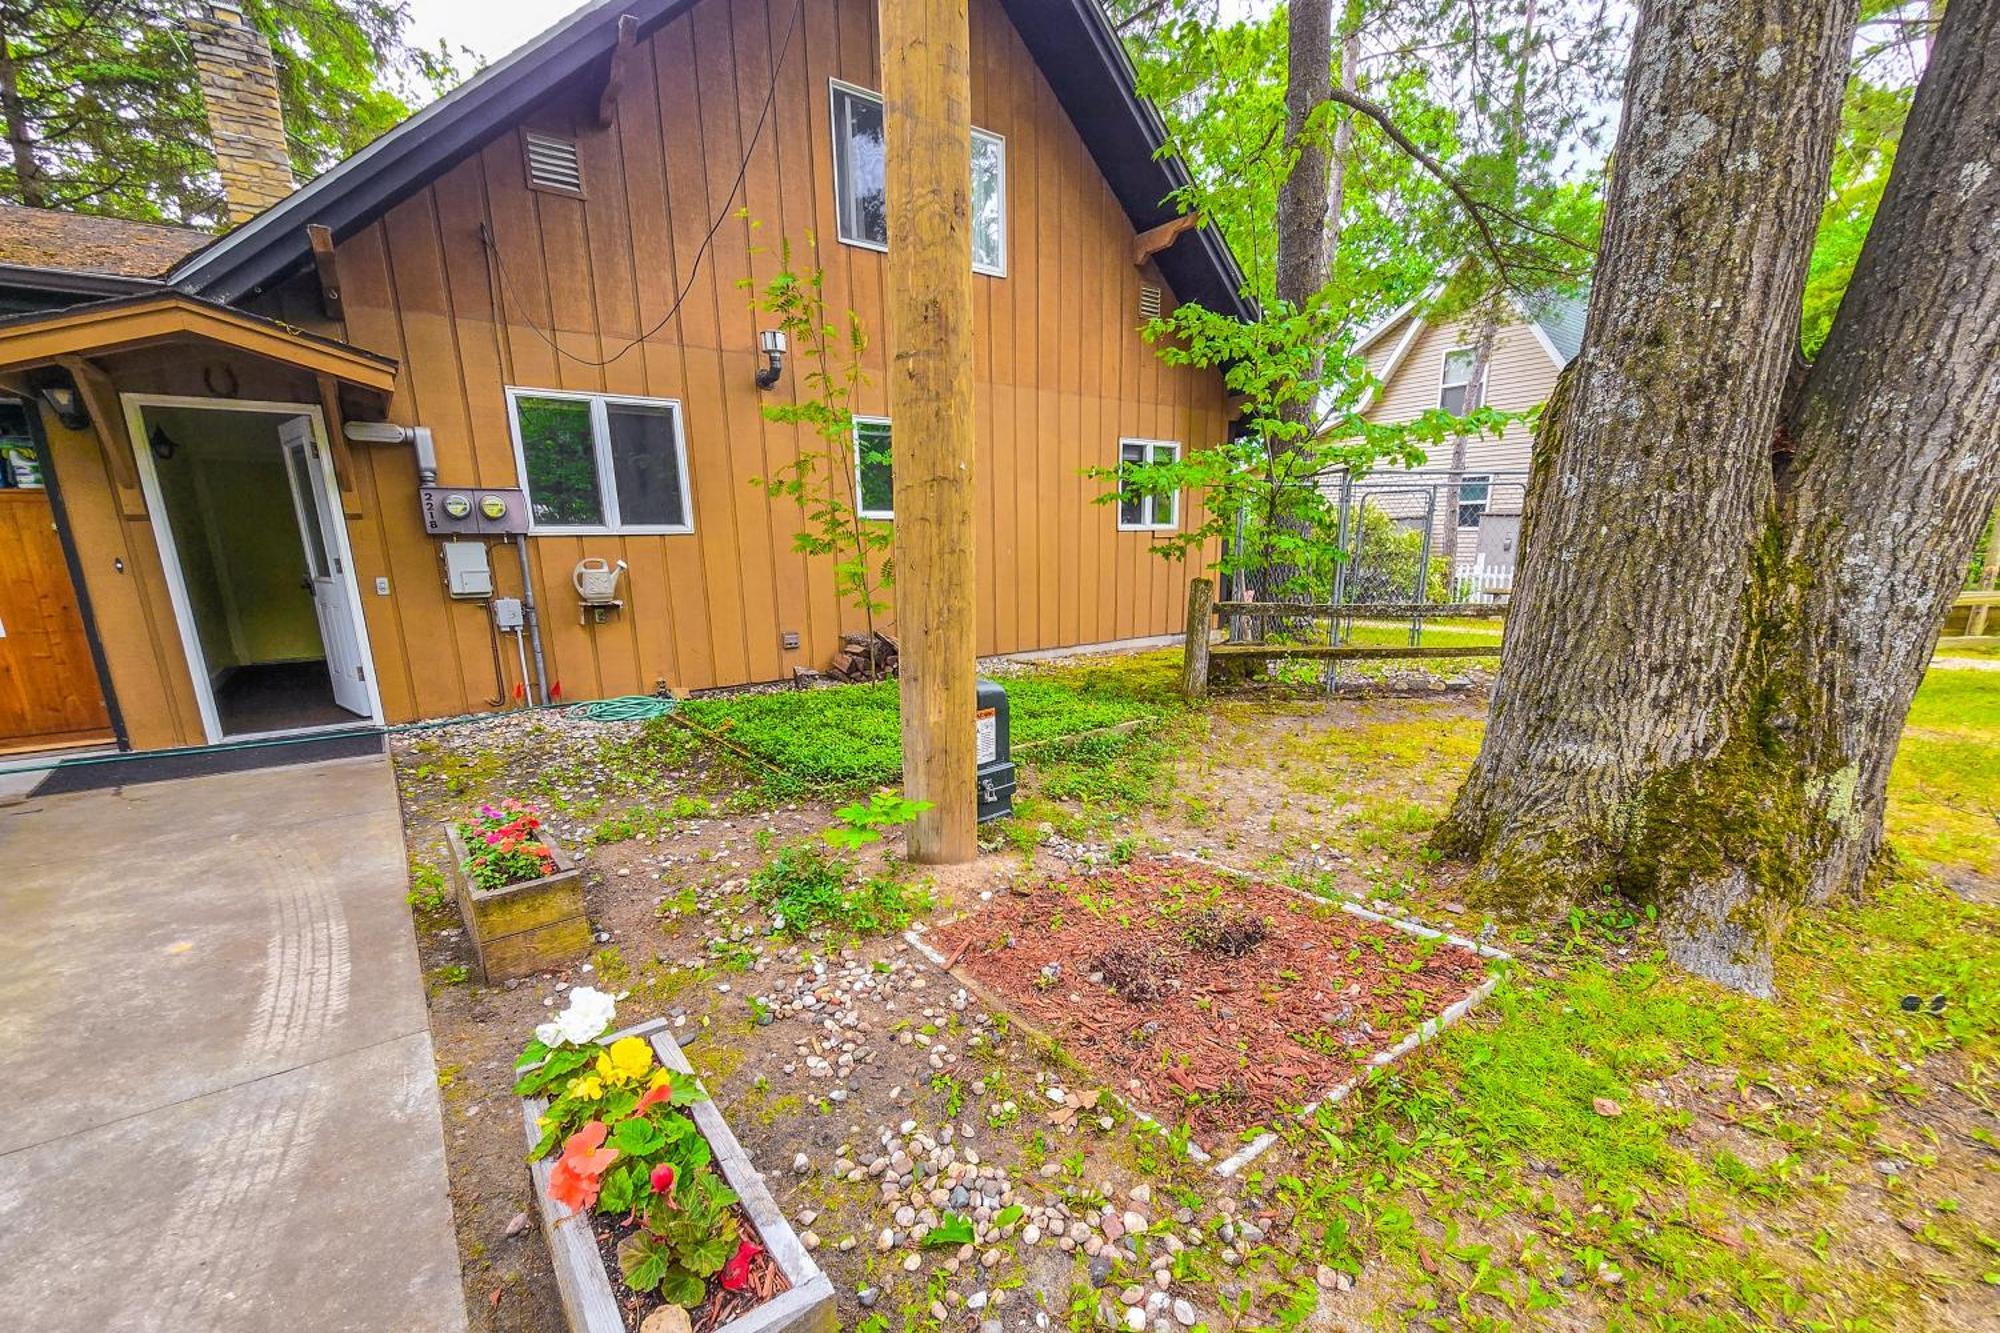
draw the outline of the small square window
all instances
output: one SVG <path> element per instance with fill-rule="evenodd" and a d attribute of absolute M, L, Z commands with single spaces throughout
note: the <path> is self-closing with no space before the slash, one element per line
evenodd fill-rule
<path fill-rule="evenodd" d="M 527 493 L 532 527 L 547 530 L 683 533 L 692 531 L 686 457 L 678 402 L 562 392 L 510 389 L 508 393 L 522 484 Z"/>
<path fill-rule="evenodd" d="M 1462 528 L 1476 528 L 1489 503 L 1491 484 L 1491 477 L 1487 475 L 1467 475 L 1460 479 L 1458 488 L 1457 525 Z"/>
<path fill-rule="evenodd" d="M 1480 394 L 1474 381 L 1477 355 L 1473 349 L 1461 348 L 1448 351 L 1444 356 L 1439 398 L 1440 409 L 1454 416 L 1463 416 L 1479 405 Z"/>
<path fill-rule="evenodd" d="M 1170 530 L 1178 527 L 1178 490 L 1161 493 L 1132 486 L 1124 486 L 1118 502 L 1118 525 L 1121 530 Z M 1177 443 L 1129 439 L 1120 441 L 1120 468 L 1166 465 L 1179 461 L 1180 447 Z"/>
<path fill-rule="evenodd" d="M 856 459 L 857 514 L 862 518 L 887 520 L 893 518 L 893 474 L 890 421 L 882 418 L 856 418 L 854 424 Z"/>

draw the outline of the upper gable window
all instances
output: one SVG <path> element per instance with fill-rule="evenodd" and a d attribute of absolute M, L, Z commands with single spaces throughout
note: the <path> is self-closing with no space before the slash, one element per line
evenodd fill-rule
<path fill-rule="evenodd" d="M 834 80 L 831 84 L 834 170 L 838 237 L 845 243 L 880 250 L 887 250 L 884 106 L 878 94 Z M 1006 194 L 1004 137 L 975 127 L 971 137 L 971 212 L 973 271 L 1003 277 L 1006 270 Z"/>
<path fill-rule="evenodd" d="M 1444 355 L 1439 396 L 1439 408 L 1453 415 L 1464 415 L 1478 406 L 1480 394 L 1474 381 L 1477 355 L 1474 349 L 1459 348 L 1447 351 Z"/>

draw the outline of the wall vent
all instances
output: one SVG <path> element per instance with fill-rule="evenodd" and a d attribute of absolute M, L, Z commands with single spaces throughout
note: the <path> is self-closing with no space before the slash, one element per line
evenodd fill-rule
<path fill-rule="evenodd" d="M 1138 311 L 1142 320 L 1150 320 L 1159 318 L 1162 312 L 1162 293 L 1159 287 L 1149 284 L 1142 283 L 1139 289 Z"/>
<path fill-rule="evenodd" d="M 531 131 L 523 131 L 524 146 L 529 184 L 535 187 L 577 194 L 584 192 L 577 147 L 574 141 Z"/>

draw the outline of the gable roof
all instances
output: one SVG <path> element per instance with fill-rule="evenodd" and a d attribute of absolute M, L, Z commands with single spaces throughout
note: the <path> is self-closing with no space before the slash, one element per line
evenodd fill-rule
<path fill-rule="evenodd" d="M 1545 292 L 1525 297 L 1509 294 L 1509 302 L 1522 323 L 1529 327 L 1560 370 L 1580 352 L 1588 306 L 1589 288 L 1587 284 L 1576 294 Z M 1404 303 L 1362 334 L 1351 348 L 1352 354 L 1361 355 L 1389 332 L 1401 326 L 1405 319 L 1413 319 L 1420 327 L 1426 321 L 1415 313 L 1422 304 L 1437 294 L 1433 291 Z M 1385 381 L 1394 369 L 1393 360 L 1381 376 Z"/>
<path fill-rule="evenodd" d="M 43 312 L 34 312 L 0 318 L 0 370 L 11 370 L 51 363 L 67 355 L 93 355 L 190 338 L 204 339 L 387 394 L 393 390 L 398 361 L 232 307 L 167 288 L 155 288 L 150 291 Z"/>
<path fill-rule="evenodd" d="M 641 38 L 693 7 L 699 0 L 593 0 L 291 195 L 173 269 L 169 282 L 216 300 L 234 302 L 299 270 L 310 260 L 305 224 L 327 224 L 339 240 L 359 230 L 503 131 L 521 112 L 608 67 L 621 15 L 637 18 Z M 1165 129 L 1154 109 L 1136 94 L 1134 69 L 1095 0 L 1000 0 L 1136 230 L 1144 231 L 1175 216 L 1165 198 L 1189 180 L 1183 163 L 1159 154 L 1166 144 Z M 1204 227 L 1154 258 L 1178 298 L 1246 317 L 1251 313 L 1238 267 L 1214 227 Z"/>

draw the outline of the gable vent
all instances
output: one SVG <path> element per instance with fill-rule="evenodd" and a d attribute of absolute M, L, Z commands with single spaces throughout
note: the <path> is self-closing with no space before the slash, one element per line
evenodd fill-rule
<path fill-rule="evenodd" d="M 1147 320 L 1159 318 L 1162 311 L 1162 293 L 1160 287 L 1142 283 L 1139 289 L 1138 311 L 1141 318 Z"/>
<path fill-rule="evenodd" d="M 577 147 L 573 141 L 524 130 L 524 141 L 529 183 L 537 187 L 581 194 L 583 185 Z"/>

